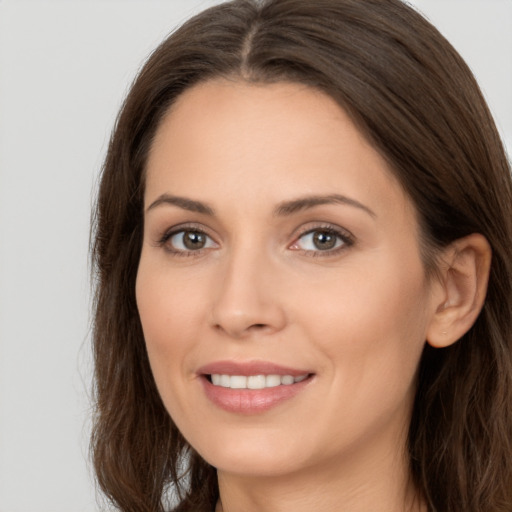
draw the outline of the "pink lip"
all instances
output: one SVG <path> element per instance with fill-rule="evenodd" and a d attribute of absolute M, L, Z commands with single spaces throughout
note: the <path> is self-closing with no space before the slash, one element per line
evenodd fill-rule
<path fill-rule="evenodd" d="M 290 375 L 296 377 L 303 375 L 313 373 L 306 369 L 299 369 L 287 367 L 264 361 L 250 361 L 246 362 L 226 361 L 219 361 L 205 365 L 198 369 L 197 373 L 200 375 L 225 374 L 246 376 L 255 375 Z"/>
<path fill-rule="evenodd" d="M 262 413 L 294 397 L 312 381 L 312 372 L 282 366 L 267 362 L 255 361 L 243 363 L 232 361 L 219 361 L 201 367 L 197 372 L 207 398 L 215 405 L 228 412 L 248 415 Z M 247 389 L 233 389 L 213 385 L 207 376 L 212 374 L 247 375 L 291 375 L 295 377 L 308 374 L 308 378 L 300 382 L 289 385 L 282 385 L 274 387 L 255 390 Z"/>

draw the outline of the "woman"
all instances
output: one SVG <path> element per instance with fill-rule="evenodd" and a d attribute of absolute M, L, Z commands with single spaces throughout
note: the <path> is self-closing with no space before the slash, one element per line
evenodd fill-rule
<path fill-rule="evenodd" d="M 153 53 L 135 82 L 120 113 L 103 170 L 96 212 L 93 254 L 98 278 L 94 335 L 97 411 L 92 442 L 95 468 L 101 489 L 121 511 L 162 511 L 173 507 L 178 511 L 357 510 L 388 511 L 503 511 L 512 509 L 511 408 L 512 214 L 510 169 L 494 123 L 470 71 L 446 40 L 422 17 L 399 0 L 237 0 L 207 10 L 182 26 Z"/>

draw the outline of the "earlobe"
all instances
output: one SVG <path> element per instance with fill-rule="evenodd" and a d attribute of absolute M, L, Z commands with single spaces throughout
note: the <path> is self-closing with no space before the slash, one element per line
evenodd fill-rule
<path fill-rule="evenodd" d="M 439 299 L 427 332 L 427 342 L 432 346 L 438 348 L 446 347 L 454 343 L 459 339 L 469 330 L 476 320 L 484 304 L 489 276 L 492 253 L 490 246 L 486 238 L 480 234 L 471 234 L 452 243 L 445 250 L 440 263 L 438 282 L 440 288 Z"/>

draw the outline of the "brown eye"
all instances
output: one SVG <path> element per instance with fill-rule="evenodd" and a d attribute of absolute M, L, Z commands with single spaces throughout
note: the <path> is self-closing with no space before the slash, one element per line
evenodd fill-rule
<path fill-rule="evenodd" d="M 315 231 L 313 234 L 313 243 L 315 247 L 319 250 L 326 250 L 333 249 L 336 245 L 338 237 L 334 233 L 327 231 Z"/>
<path fill-rule="evenodd" d="M 168 245 L 170 245 L 172 250 L 176 252 L 184 252 L 197 251 L 202 249 L 214 247 L 216 245 L 210 237 L 201 231 L 193 230 L 182 230 L 171 235 L 168 239 Z"/>
<path fill-rule="evenodd" d="M 206 243 L 206 237 L 203 233 L 195 232 L 184 232 L 183 236 L 183 243 L 186 248 L 190 250 L 195 250 L 200 249 L 204 247 Z"/>
<path fill-rule="evenodd" d="M 307 252 L 316 253 L 334 251 L 339 248 L 352 245 L 352 241 L 350 237 L 334 229 L 318 228 L 309 231 L 300 236 L 293 246 L 292 249 L 300 249 Z"/>

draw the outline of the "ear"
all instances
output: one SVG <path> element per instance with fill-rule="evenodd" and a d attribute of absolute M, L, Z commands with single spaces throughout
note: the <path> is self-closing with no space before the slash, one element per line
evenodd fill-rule
<path fill-rule="evenodd" d="M 454 242 L 444 250 L 439 267 L 438 282 L 435 286 L 437 290 L 434 296 L 437 301 L 437 306 L 427 330 L 427 342 L 432 346 L 437 348 L 446 347 L 456 342 L 469 330 L 476 320 L 483 306 L 487 290 L 492 253 L 489 243 L 482 234 L 472 234 Z"/>

